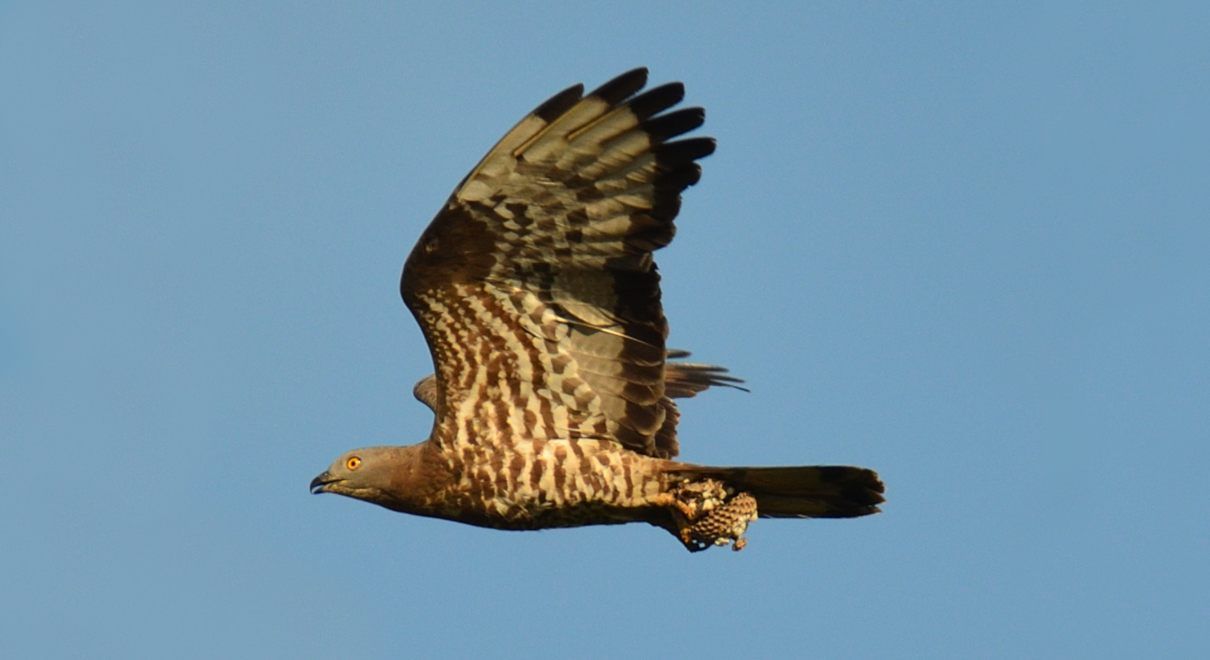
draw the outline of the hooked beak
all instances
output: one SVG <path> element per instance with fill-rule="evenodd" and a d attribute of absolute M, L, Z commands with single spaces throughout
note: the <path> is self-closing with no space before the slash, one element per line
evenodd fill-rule
<path fill-rule="evenodd" d="M 325 471 L 313 479 L 310 483 L 310 492 L 313 494 L 320 494 L 328 491 L 328 485 L 342 480 L 332 475 L 329 471 Z"/>

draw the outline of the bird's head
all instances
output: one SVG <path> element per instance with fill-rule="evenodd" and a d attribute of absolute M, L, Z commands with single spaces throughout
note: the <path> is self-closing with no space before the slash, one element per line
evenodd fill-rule
<path fill-rule="evenodd" d="M 364 500 L 377 501 L 389 493 L 400 466 L 398 447 L 382 446 L 357 449 L 346 452 L 333 462 L 329 468 L 311 481 L 310 489 L 313 494 L 334 493 Z"/>

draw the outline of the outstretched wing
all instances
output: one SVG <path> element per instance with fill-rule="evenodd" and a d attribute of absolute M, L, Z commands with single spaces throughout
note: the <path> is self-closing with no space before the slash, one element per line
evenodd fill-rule
<path fill-rule="evenodd" d="M 676 447 L 665 399 L 666 326 L 652 251 L 670 243 L 682 191 L 701 176 L 696 160 L 714 152 L 714 141 L 708 138 L 672 139 L 701 125 L 705 114 L 699 107 L 665 112 L 683 98 L 683 85 L 674 82 L 640 93 L 647 80 L 645 68 L 618 76 L 585 97 L 579 84 L 553 96 L 515 126 L 465 178 L 421 237 L 405 264 L 401 285 L 403 299 L 420 324 L 432 353 L 436 375 L 434 442 L 447 444 L 509 442 L 532 438 L 611 438 L 634 450 L 657 456 L 672 456 Z"/>

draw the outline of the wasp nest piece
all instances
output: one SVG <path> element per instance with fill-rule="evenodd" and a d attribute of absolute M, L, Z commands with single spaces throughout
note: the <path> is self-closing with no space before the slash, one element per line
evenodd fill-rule
<path fill-rule="evenodd" d="M 713 545 L 731 545 L 737 552 L 747 544 L 743 536 L 749 523 L 757 518 L 757 503 L 755 498 L 746 492 L 739 492 L 714 479 L 678 483 L 673 490 L 677 505 L 674 515 L 679 531 L 679 537 L 688 549 L 695 551 L 703 550 Z"/>

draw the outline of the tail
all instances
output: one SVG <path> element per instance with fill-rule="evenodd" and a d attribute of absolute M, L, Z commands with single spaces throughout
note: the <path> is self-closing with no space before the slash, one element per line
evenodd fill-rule
<path fill-rule="evenodd" d="M 863 516 L 879 512 L 878 504 L 884 502 L 884 486 L 876 472 L 870 469 L 846 466 L 748 467 L 711 467 L 679 464 L 670 468 L 668 472 L 689 473 L 717 479 L 740 491 L 747 492 L 756 498 L 759 517 L 776 518 L 845 518 Z"/>

